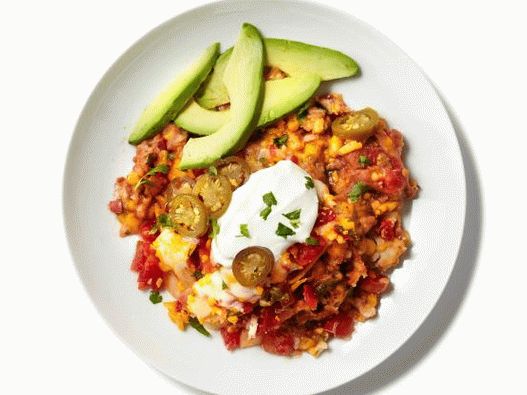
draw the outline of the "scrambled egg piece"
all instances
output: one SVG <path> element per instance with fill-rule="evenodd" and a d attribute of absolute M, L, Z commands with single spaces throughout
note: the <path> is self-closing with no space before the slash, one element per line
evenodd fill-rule
<path fill-rule="evenodd" d="M 260 298 L 262 291 L 261 287 L 251 288 L 245 287 L 239 284 L 232 273 L 231 269 L 225 268 L 221 268 L 220 270 L 206 275 L 194 283 L 192 289 L 192 293 L 187 300 L 187 306 L 190 312 L 194 314 L 200 322 L 204 322 L 213 324 L 225 319 L 228 319 L 226 314 L 230 311 L 236 313 L 244 310 L 243 302 L 249 302 L 254 303 Z"/>
<path fill-rule="evenodd" d="M 189 238 L 184 238 L 170 229 L 164 228 L 156 239 L 152 244 L 153 247 L 156 251 L 156 255 L 160 262 L 160 266 L 163 271 L 168 271 L 172 270 L 177 274 L 181 273 L 186 269 L 188 259 L 198 244 L 197 240 Z"/>

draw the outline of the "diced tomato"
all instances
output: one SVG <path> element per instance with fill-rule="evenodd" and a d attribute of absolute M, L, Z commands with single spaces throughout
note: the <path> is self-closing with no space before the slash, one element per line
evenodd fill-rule
<path fill-rule="evenodd" d="M 290 159 L 293 163 L 298 164 L 299 162 L 299 160 L 297 156 L 293 155 L 290 158 Z"/>
<path fill-rule="evenodd" d="M 377 158 L 379 154 L 381 151 L 381 149 L 373 147 L 368 146 L 359 151 L 359 156 L 358 154 L 357 158 L 361 155 L 366 156 L 368 159 L 369 165 L 376 165 L 377 163 Z"/>
<path fill-rule="evenodd" d="M 149 182 L 144 185 L 144 194 L 147 196 L 155 196 L 162 192 L 163 189 L 165 188 L 169 181 L 166 175 L 162 173 L 157 173 L 148 177 Z"/>
<path fill-rule="evenodd" d="M 326 321 L 323 327 L 324 330 L 332 334 L 336 337 L 342 338 L 349 337 L 353 331 L 354 327 L 354 323 L 353 318 L 349 313 L 345 313 L 341 312 Z"/>
<path fill-rule="evenodd" d="M 315 245 L 299 244 L 298 249 L 296 256 L 296 262 L 300 265 L 304 267 L 310 264 L 319 258 L 324 251 L 325 247 L 322 240 L 319 240 L 319 244 Z"/>
<path fill-rule="evenodd" d="M 304 300 L 309 307 L 310 309 L 315 310 L 317 307 L 318 303 L 318 299 L 315 292 L 314 288 L 309 284 L 305 284 L 303 288 L 303 296 Z"/>
<path fill-rule="evenodd" d="M 319 211 L 315 226 L 319 226 L 323 225 L 332 221 L 336 218 L 336 214 L 335 213 L 332 209 L 325 207 L 324 207 Z"/>
<path fill-rule="evenodd" d="M 397 195 L 401 193 L 403 189 L 405 182 L 405 178 L 402 174 L 401 169 L 393 169 L 395 170 L 388 171 L 384 179 L 384 188 L 383 188 L 385 192 L 391 195 Z"/>
<path fill-rule="evenodd" d="M 115 199 L 117 200 L 110 201 L 108 206 L 109 206 L 110 211 L 111 211 L 116 214 L 121 214 L 123 211 L 123 204 L 121 199 Z"/>
<path fill-rule="evenodd" d="M 379 224 L 378 232 L 381 238 L 385 240 L 390 241 L 394 239 L 395 235 L 395 222 L 389 219 L 385 219 L 383 220 L 382 220 L 380 226 Z"/>
<path fill-rule="evenodd" d="M 199 271 L 203 274 L 211 273 L 217 270 L 217 265 L 213 263 L 210 257 L 211 253 L 208 234 L 200 238 L 198 244 L 196 248 L 190 257 L 187 264 L 189 268 L 195 271 Z"/>
<path fill-rule="evenodd" d="M 242 309 L 244 314 L 247 314 L 252 312 L 254 308 L 254 305 L 248 302 L 243 302 Z"/>
<path fill-rule="evenodd" d="M 132 270 L 138 272 L 142 270 L 143 269 L 147 254 L 145 251 L 145 247 L 148 248 L 148 243 L 142 242 L 144 241 L 139 240 L 136 245 L 136 250 L 135 255 L 132 262 L 131 269 Z"/>
<path fill-rule="evenodd" d="M 140 226 L 140 234 L 143 240 L 147 242 L 147 243 L 151 243 L 156 239 L 159 234 L 159 232 L 151 233 L 152 229 L 155 224 L 155 220 L 145 220 Z"/>
<path fill-rule="evenodd" d="M 143 290 L 146 289 L 151 288 L 155 290 L 161 288 L 164 273 L 159 266 L 159 261 L 155 255 L 154 251 L 150 246 L 150 244 L 139 240 L 136 247 L 136 253 L 132 262 L 131 269 L 134 271 L 138 272 L 138 287 Z"/>
<path fill-rule="evenodd" d="M 279 355 L 291 355 L 294 350 L 294 337 L 290 334 L 283 331 L 275 331 L 265 334 L 262 338 L 262 346 L 267 352 Z"/>
<path fill-rule="evenodd" d="M 258 323 L 257 335 L 263 335 L 270 332 L 274 331 L 279 328 L 280 322 L 276 317 L 276 312 L 274 308 L 270 307 L 264 307 L 261 311 Z"/>
<path fill-rule="evenodd" d="M 380 294 L 386 291 L 389 285 L 389 280 L 386 276 L 378 275 L 376 276 L 369 276 L 361 281 L 360 286 L 361 289 L 369 293 Z"/>
<path fill-rule="evenodd" d="M 225 328 L 221 328 L 220 332 L 223 338 L 226 348 L 230 351 L 234 350 L 240 347 L 240 337 L 241 331 L 232 327 L 223 327 Z"/>
<path fill-rule="evenodd" d="M 206 169 L 193 169 L 192 171 L 196 178 L 205 173 L 206 171 Z"/>

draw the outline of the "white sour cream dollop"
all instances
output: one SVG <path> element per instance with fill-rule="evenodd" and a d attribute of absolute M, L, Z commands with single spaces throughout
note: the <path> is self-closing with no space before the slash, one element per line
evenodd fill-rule
<path fill-rule="evenodd" d="M 283 160 L 272 166 L 253 173 L 245 184 L 234 191 L 228 210 L 218 220 L 220 230 L 212 243 L 212 257 L 217 263 L 230 268 L 236 254 L 247 247 L 258 246 L 270 249 L 276 261 L 286 249 L 293 244 L 299 242 L 303 243 L 309 237 L 317 217 L 318 209 L 318 198 L 315 188 L 306 187 L 307 179 L 311 179 L 308 173 L 291 161 Z M 265 221 L 262 217 L 260 212 L 267 207 L 263 200 L 263 195 L 272 192 L 278 204 L 271 206 L 271 212 Z M 285 238 L 276 234 L 280 222 L 296 233 Z M 300 209 L 300 216 L 296 228 L 284 215 Z M 250 238 L 241 236 L 240 225 L 246 225 Z"/>

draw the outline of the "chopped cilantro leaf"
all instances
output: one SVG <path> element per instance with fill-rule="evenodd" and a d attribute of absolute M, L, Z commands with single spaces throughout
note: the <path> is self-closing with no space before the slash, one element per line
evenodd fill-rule
<path fill-rule="evenodd" d="M 312 178 L 308 176 L 305 176 L 306 181 L 305 186 L 308 190 L 314 188 L 314 182 Z"/>
<path fill-rule="evenodd" d="M 296 220 L 300 218 L 301 210 L 302 209 L 299 209 L 285 214 L 281 214 L 285 217 L 290 220 Z"/>
<path fill-rule="evenodd" d="M 288 140 L 288 136 L 289 135 L 285 134 L 281 136 L 273 139 L 274 145 L 278 148 L 282 147 L 282 146 L 286 145 L 286 144 Z"/>
<path fill-rule="evenodd" d="M 193 274 L 194 277 L 198 280 L 202 278 L 203 276 L 202 272 L 200 270 L 196 270 Z"/>
<path fill-rule="evenodd" d="M 277 229 L 275 233 L 279 236 L 284 238 L 285 239 L 289 236 L 295 235 L 296 234 L 292 229 L 281 223 L 278 223 Z"/>
<path fill-rule="evenodd" d="M 244 237 L 249 238 L 251 237 L 248 229 L 248 225 L 246 224 L 240 224 L 240 235 L 236 237 Z"/>
<path fill-rule="evenodd" d="M 151 180 L 150 182 L 146 177 L 154 175 L 159 173 L 166 174 L 167 174 L 169 170 L 169 166 L 166 164 L 161 164 L 149 170 L 137 183 L 134 188 L 137 189 L 142 185 L 147 184 L 151 184 Z"/>
<path fill-rule="evenodd" d="M 293 228 L 298 228 L 300 224 L 300 219 L 301 209 L 297 209 L 299 210 L 296 210 L 286 214 L 281 214 L 285 217 L 290 220 L 290 223 Z"/>
<path fill-rule="evenodd" d="M 189 320 L 189 322 L 190 326 L 197 330 L 200 333 L 205 336 L 209 337 L 211 336 L 210 334 L 205 328 L 198 320 L 198 319 L 194 317 L 190 317 Z"/>
<path fill-rule="evenodd" d="M 164 214 L 161 214 L 157 217 L 156 222 L 152 227 L 148 233 L 151 235 L 155 234 L 163 228 L 168 227 L 173 227 L 173 225 L 168 215 L 163 213 Z"/>
<path fill-rule="evenodd" d="M 273 193 L 271 192 L 267 192 L 269 193 L 264 194 L 262 198 L 263 198 L 263 202 L 268 206 L 277 205 L 277 201 Z"/>
<path fill-rule="evenodd" d="M 313 237 L 309 237 L 305 240 L 305 244 L 314 246 L 319 245 L 319 241 L 315 238 Z"/>
<path fill-rule="evenodd" d="M 217 236 L 218 235 L 220 231 L 220 227 L 218 223 L 216 218 L 211 218 L 210 222 L 211 224 L 211 230 L 209 234 L 209 237 L 213 238 Z"/>
<path fill-rule="evenodd" d="M 222 289 L 224 290 L 228 288 L 227 284 L 223 281 L 222 282 Z"/>
<path fill-rule="evenodd" d="M 218 175 L 218 172 L 216 167 L 212 165 L 212 166 L 209 167 L 208 170 L 209 175 L 216 176 Z"/>
<path fill-rule="evenodd" d="M 149 298 L 149 299 L 153 304 L 157 304 L 161 302 L 162 302 L 162 295 L 160 295 L 158 291 L 151 291 Z"/>
<path fill-rule="evenodd" d="M 154 175 L 159 173 L 166 174 L 167 174 L 169 170 L 169 166 L 166 164 L 161 164 L 149 170 L 145 175 L 145 176 L 149 176 Z"/>
<path fill-rule="evenodd" d="M 270 214 L 272 210 L 272 207 L 270 206 L 266 206 L 260 213 L 260 215 L 264 220 L 268 220 L 267 219 Z"/>
<path fill-rule="evenodd" d="M 368 157 L 364 155 L 360 155 L 358 161 L 360 165 L 364 167 L 370 164 L 371 163 Z"/>
<path fill-rule="evenodd" d="M 307 115 L 310 104 L 311 104 L 309 100 L 303 104 L 299 109 L 297 113 L 298 118 L 301 119 L 305 118 L 306 114 Z"/>
<path fill-rule="evenodd" d="M 362 194 L 368 190 L 368 186 L 362 182 L 358 181 L 360 182 L 355 183 L 351 189 L 348 194 L 348 198 L 353 202 L 357 202 L 362 195 Z"/>

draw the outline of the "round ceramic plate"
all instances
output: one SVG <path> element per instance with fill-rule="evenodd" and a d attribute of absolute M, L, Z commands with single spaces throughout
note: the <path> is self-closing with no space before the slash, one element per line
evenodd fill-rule
<path fill-rule="evenodd" d="M 366 372 L 395 352 L 413 333 L 425 319 L 439 298 L 454 265 L 462 235 L 465 210 L 465 178 L 460 150 L 449 118 L 436 92 L 417 66 L 395 45 L 371 27 L 340 11 L 312 3 L 296 2 L 227 1 L 204 6 L 175 17 L 146 35 L 121 56 L 100 81 L 83 110 L 72 139 L 64 178 L 64 209 L 66 230 L 75 264 L 90 296 L 101 314 L 122 340 L 150 365 L 179 381 L 206 391 L 224 393 L 245 393 L 250 382 L 250 393 L 312 393 L 329 389 L 353 379 Z M 151 305 L 146 294 L 137 291 L 135 275 L 128 269 L 134 253 L 135 238 L 119 238 L 117 222 L 106 206 L 112 195 L 114 180 L 131 169 L 134 147 L 127 144 L 127 136 L 145 105 L 182 69 L 213 41 L 220 41 L 224 50 L 232 45 L 243 22 L 254 23 L 266 37 L 286 38 L 337 49 L 355 58 L 363 69 L 360 77 L 324 84 L 322 89 L 341 93 L 352 108 L 373 107 L 394 127 L 403 132 L 407 142 L 406 164 L 423 189 L 409 209 L 404 222 L 413 240 L 411 252 L 392 276 L 394 290 L 383 298 L 377 318 L 358 325 L 352 339 L 330 341 L 330 350 L 316 359 L 308 355 L 295 358 L 276 357 L 256 348 L 228 352 L 219 335 L 205 338 L 192 329 L 182 333 L 170 321 L 162 305 Z"/>

